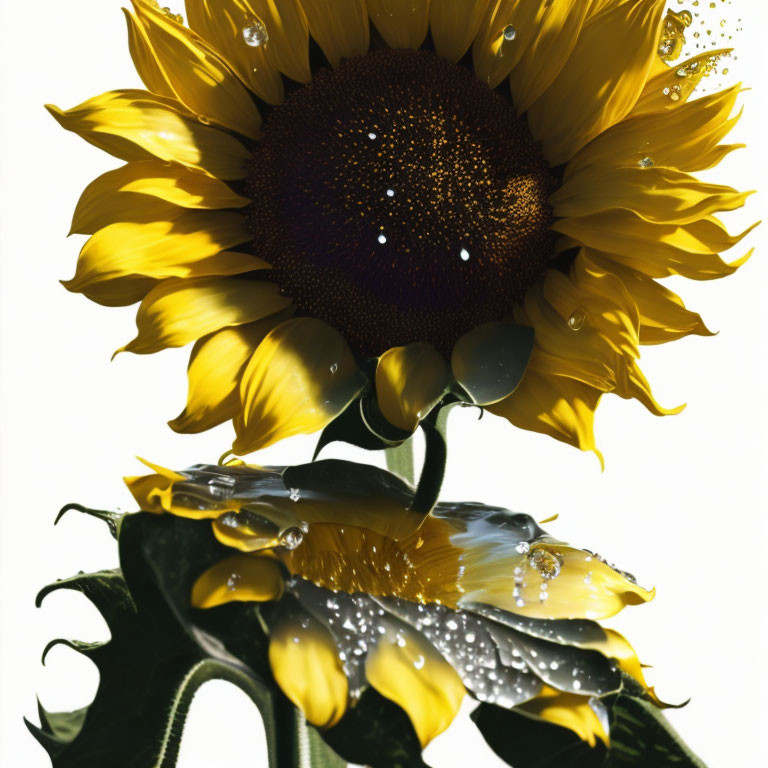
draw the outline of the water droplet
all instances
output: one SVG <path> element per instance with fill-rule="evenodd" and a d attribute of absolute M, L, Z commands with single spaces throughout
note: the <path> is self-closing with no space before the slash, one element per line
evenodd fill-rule
<path fill-rule="evenodd" d="M 446 622 L 446 626 L 449 630 L 454 631 L 458 629 L 458 624 L 454 619 L 450 619 Z"/>
<path fill-rule="evenodd" d="M 333 374 L 337 373 L 338 369 L 338 365 L 337 363 L 333 363 L 330 367 L 330 373 Z"/>
<path fill-rule="evenodd" d="M 577 691 L 581 689 L 581 683 L 578 679 L 573 681 L 573 689 Z"/>
<path fill-rule="evenodd" d="M 264 45 L 268 42 L 268 35 L 266 27 L 260 19 L 254 18 L 242 30 L 243 37 L 246 44 L 251 47 L 258 47 Z"/>
<path fill-rule="evenodd" d="M 468 261 L 470 257 L 469 251 L 465 248 L 462 248 L 460 252 L 460 258 L 464 261 Z"/>
<path fill-rule="evenodd" d="M 380 244 L 384 244 L 388 241 L 387 240 L 386 236 L 382 233 L 383 234 L 379 234 L 377 239 Z"/>
<path fill-rule="evenodd" d="M 550 552 L 544 549 L 536 549 L 530 554 L 529 561 L 530 566 L 538 571 L 542 579 L 550 580 L 559 576 L 561 570 L 561 566 L 560 562 L 556 556 Z"/>
<path fill-rule="evenodd" d="M 527 554 L 530 550 L 530 546 L 529 542 L 525 541 L 521 541 L 515 546 L 515 550 L 520 554 Z"/>
<path fill-rule="evenodd" d="M 521 608 L 524 607 L 525 603 L 524 599 L 520 598 L 519 597 L 516 601 L 516 606 Z"/>
<path fill-rule="evenodd" d="M 236 573 L 232 573 L 228 578 L 226 586 L 228 591 L 234 591 L 237 587 L 241 579 L 241 575 Z"/>
<path fill-rule="evenodd" d="M 299 527 L 290 527 L 281 531 L 278 536 L 278 541 L 281 546 L 289 550 L 294 550 L 302 543 L 303 537 L 303 533 Z"/>
<path fill-rule="evenodd" d="M 653 166 L 654 162 L 651 157 L 646 156 L 638 161 L 637 165 L 642 168 L 648 168 Z"/>
<path fill-rule="evenodd" d="M 298 502 L 301 498 L 301 494 L 300 489 L 296 488 L 291 488 L 289 495 L 290 500 L 294 502 Z"/>
<path fill-rule="evenodd" d="M 420 670 L 424 667 L 425 663 L 425 659 L 423 655 L 420 655 L 414 660 L 413 665 L 415 669 Z"/>
<path fill-rule="evenodd" d="M 392 197 L 395 195 L 395 191 L 392 189 L 387 189 L 386 193 L 388 197 Z"/>
<path fill-rule="evenodd" d="M 402 636 L 398 636 L 396 641 L 399 648 L 400 647 L 405 647 L 406 643 L 406 641 Z"/>
<path fill-rule="evenodd" d="M 584 325 L 586 318 L 586 313 L 582 308 L 578 308 L 569 316 L 567 323 L 569 328 L 573 331 L 580 331 Z"/>
<path fill-rule="evenodd" d="M 368 134 L 368 138 L 371 140 L 375 140 L 377 138 L 377 134 L 374 132 L 369 132 Z"/>
<path fill-rule="evenodd" d="M 588 585 L 591 584 L 592 578 L 592 571 L 589 571 L 585 577 L 584 578 L 584 583 Z"/>
<path fill-rule="evenodd" d="M 552 671 L 556 671 L 559 667 L 559 663 L 556 661 L 552 661 L 550 664 L 550 668 Z"/>
<path fill-rule="evenodd" d="M 513 41 L 516 37 L 516 28 L 512 25 L 508 25 L 504 27 L 503 32 L 504 41 Z"/>

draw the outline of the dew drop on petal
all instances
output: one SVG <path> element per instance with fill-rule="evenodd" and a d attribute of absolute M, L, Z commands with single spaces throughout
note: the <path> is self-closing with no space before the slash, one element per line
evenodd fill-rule
<path fill-rule="evenodd" d="M 520 541 L 515 547 L 516 551 L 521 554 L 527 554 L 530 550 L 530 546 L 529 542 L 525 541 Z"/>
<path fill-rule="evenodd" d="M 388 241 L 387 240 L 386 236 L 382 233 L 383 234 L 379 234 L 377 239 L 380 244 L 384 244 Z"/>
<path fill-rule="evenodd" d="M 569 316 L 567 323 L 569 328 L 573 331 L 578 331 L 583 328 L 586 318 L 586 313 L 582 308 L 578 308 Z"/>
<path fill-rule="evenodd" d="M 637 165 L 642 168 L 648 168 L 653 166 L 654 162 L 652 158 L 648 156 L 644 156 L 641 160 L 638 161 Z"/>
<path fill-rule="evenodd" d="M 251 47 L 258 47 L 264 45 L 268 42 L 268 35 L 266 27 L 262 21 L 257 18 L 253 18 L 242 30 L 243 38 L 246 44 Z"/>
<path fill-rule="evenodd" d="M 550 580 L 555 578 L 560 575 L 561 567 L 560 562 L 556 556 L 548 551 L 543 549 L 537 549 L 530 553 L 529 562 L 530 566 L 536 570 L 540 575 L 542 579 Z"/>
<path fill-rule="evenodd" d="M 281 531 L 278 536 L 278 541 L 281 546 L 289 550 L 294 550 L 302 543 L 303 537 L 303 533 L 299 527 L 290 527 Z"/>
<path fill-rule="evenodd" d="M 512 25 L 508 25 L 504 27 L 503 32 L 504 41 L 513 41 L 516 37 L 516 28 Z"/>
<path fill-rule="evenodd" d="M 300 489 L 296 488 L 290 488 L 289 497 L 291 501 L 296 502 L 300 500 L 301 496 Z"/>
<path fill-rule="evenodd" d="M 468 261 L 470 257 L 469 251 L 465 248 L 462 248 L 460 252 L 460 258 L 464 261 Z"/>
<path fill-rule="evenodd" d="M 228 578 L 226 586 L 228 591 L 234 591 L 237 587 L 241 579 L 241 575 L 236 573 L 232 573 Z"/>

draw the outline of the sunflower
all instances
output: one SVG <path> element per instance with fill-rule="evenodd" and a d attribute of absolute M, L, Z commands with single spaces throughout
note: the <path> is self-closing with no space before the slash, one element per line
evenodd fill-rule
<path fill-rule="evenodd" d="M 735 147 L 719 143 L 733 125 L 738 86 L 689 101 L 697 85 L 729 50 L 712 50 L 676 65 L 691 14 L 666 12 L 664 0 L 431 0 L 187 0 L 187 20 L 146 0 L 136 0 L 127 16 L 130 53 L 147 90 L 113 90 L 66 111 L 48 107 L 62 126 L 127 163 L 90 183 L 77 205 L 71 232 L 89 235 L 68 288 L 108 307 L 138 302 L 137 336 L 121 349 L 143 354 L 192 343 L 187 406 L 169 425 L 178 432 L 199 432 L 233 419 L 236 454 L 248 453 L 288 436 L 323 429 L 347 409 L 361 408 L 368 427 L 393 443 L 406 438 L 436 406 L 449 401 L 479 405 L 525 429 L 541 432 L 585 450 L 595 450 L 592 417 L 604 392 L 637 399 L 655 414 L 675 413 L 658 405 L 638 365 L 639 346 L 710 333 L 699 316 L 656 279 L 675 274 L 702 281 L 731 274 L 747 257 L 726 264 L 718 254 L 739 242 L 713 214 L 742 206 L 748 193 L 699 181 L 690 173 L 712 167 Z"/>
<path fill-rule="evenodd" d="M 198 465 L 178 473 L 154 466 L 154 474 L 126 479 L 142 511 L 211 521 L 212 535 L 223 545 L 221 558 L 197 576 L 189 598 L 194 607 L 207 610 L 231 602 L 270 604 L 262 613 L 269 636 L 268 657 L 275 681 L 313 724 L 325 728 L 336 725 L 370 687 L 405 709 L 423 746 L 449 726 L 467 692 L 476 699 L 568 727 L 591 744 L 610 739 L 596 698 L 620 688 L 622 672 L 635 678 L 657 704 L 662 705 L 646 685 L 636 653 L 619 633 L 602 628 L 595 620 L 615 615 L 625 606 L 641 604 L 654 596 L 629 575 L 592 552 L 574 548 L 548 535 L 530 516 L 476 503 L 440 503 L 425 520 L 409 508 L 413 490 L 395 475 L 368 465 L 330 460 L 286 468 L 261 468 L 237 462 L 226 466 Z"/>

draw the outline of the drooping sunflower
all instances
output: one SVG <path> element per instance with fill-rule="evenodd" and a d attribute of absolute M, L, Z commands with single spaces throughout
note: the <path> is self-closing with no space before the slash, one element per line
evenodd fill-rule
<path fill-rule="evenodd" d="M 657 705 L 663 706 L 646 684 L 635 651 L 619 633 L 603 628 L 595 621 L 651 599 L 654 594 L 637 585 L 635 579 L 590 551 L 577 549 L 551 537 L 530 516 L 476 503 L 442 503 L 426 519 L 411 510 L 412 489 L 396 476 L 371 466 L 331 460 L 285 468 L 264 468 L 235 463 L 225 466 L 199 465 L 176 473 L 153 465 L 154 474 L 126 479 L 142 511 L 210 521 L 212 534 L 222 546 L 220 557 L 197 576 L 188 598 L 194 607 L 208 610 L 230 602 L 260 603 L 268 638 L 269 662 L 275 681 L 314 725 L 329 729 L 355 709 L 363 693 L 370 688 L 399 705 L 410 718 L 422 747 L 451 724 L 465 695 L 569 728 L 591 744 L 610 739 L 599 698 L 620 687 L 623 673 L 634 678 Z"/>
<path fill-rule="evenodd" d="M 638 399 L 655 414 L 671 413 L 657 404 L 637 363 L 640 346 L 709 333 L 701 318 L 656 279 L 674 274 L 703 281 L 731 274 L 747 257 L 726 264 L 718 254 L 739 242 L 713 214 L 742 206 L 748 193 L 699 181 L 690 173 L 712 167 L 735 147 L 719 143 L 733 125 L 738 86 L 689 101 L 698 83 L 727 51 L 711 51 L 674 66 L 691 14 L 665 12 L 665 0 L 332 0 L 187 0 L 187 21 L 147 0 L 135 0 L 127 18 L 131 56 L 148 90 L 112 90 L 68 111 L 49 108 L 61 125 L 127 163 L 95 180 L 82 194 L 71 231 L 89 235 L 68 288 L 106 306 L 138 303 L 138 335 L 122 349 L 142 354 L 192 343 L 187 407 L 170 425 L 179 432 L 200 432 L 232 418 L 236 453 L 248 453 L 289 435 L 322 429 L 357 401 L 402 439 L 445 397 L 486 407 L 519 427 L 544 433 L 586 450 L 594 450 L 593 415 L 604 392 Z"/>

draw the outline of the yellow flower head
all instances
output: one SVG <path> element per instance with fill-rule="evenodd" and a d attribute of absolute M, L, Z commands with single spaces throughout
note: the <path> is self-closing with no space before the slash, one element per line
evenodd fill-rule
<path fill-rule="evenodd" d="M 71 231 L 89 235 L 68 288 L 109 306 L 138 303 L 138 335 L 123 348 L 139 354 L 192 343 L 187 407 L 170 425 L 179 432 L 199 432 L 232 418 L 236 453 L 245 454 L 284 437 L 323 428 L 359 399 L 368 426 L 392 441 L 402 440 L 446 397 L 481 405 L 520 427 L 544 433 L 586 450 L 595 450 L 592 417 L 603 392 L 641 400 L 653 413 L 663 414 L 638 366 L 639 346 L 710 333 L 700 318 L 655 279 L 677 274 L 702 281 L 731 274 L 745 258 L 725 263 L 718 254 L 738 243 L 714 215 L 742 206 L 747 193 L 699 181 L 690 173 L 712 167 L 734 147 L 719 143 L 732 127 L 737 87 L 689 101 L 697 83 L 727 51 L 714 50 L 673 66 L 691 15 L 664 13 L 665 0 L 477 0 L 251 0 L 187 1 L 188 22 L 146 0 L 136 0 L 127 16 L 131 56 L 148 90 L 114 90 L 67 111 L 49 108 L 60 124 L 127 163 L 92 182 L 77 206 Z"/>
<path fill-rule="evenodd" d="M 178 473 L 156 468 L 156 474 L 128 479 L 128 484 L 142 510 L 211 521 L 212 535 L 223 545 L 221 559 L 198 576 L 190 596 L 193 606 L 207 610 L 232 601 L 270 603 L 272 610 L 263 613 L 269 629 L 269 660 L 276 682 L 313 724 L 327 728 L 337 723 L 369 685 L 408 712 L 423 746 L 450 725 L 467 690 L 475 698 L 507 708 L 522 706 L 530 714 L 570 728 L 591 743 L 609 738 L 592 698 L 619 688 L 622 670 L 645 685 L 635 652 L 619 633 L 602 629 L 594 620 L 617 614 L 624 606 L 646 603 L 654 595 L 601 557 L 553 539 L 527 515 L 474 503 L 442 503 L 425 520 L 408 509 L 414 491 L 394 475 L 370 466 L 331 460 L 287 468 L 196 466 Z"/>

